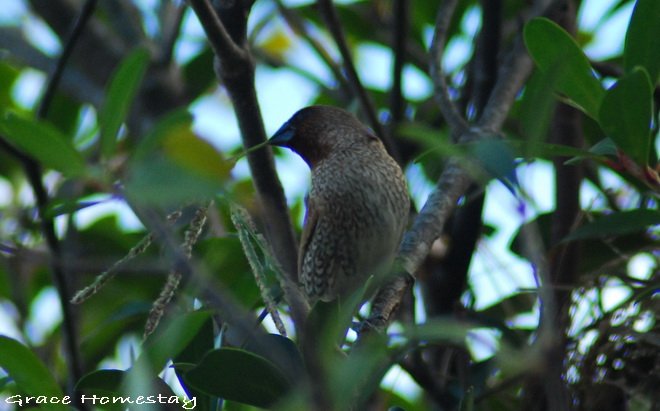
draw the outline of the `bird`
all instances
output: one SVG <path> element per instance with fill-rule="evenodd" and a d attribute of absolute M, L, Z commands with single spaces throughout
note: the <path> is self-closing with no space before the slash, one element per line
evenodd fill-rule
<path fill-rule="evenodd" d="M 268 140 L 270 145 L 288 148 L 299 155 L 311 169 L 311 187 L 306 198 L 306 209 L 300 243 L 298 262 L 299 281 L 311 305 L 319 301 L 329 302 L 364 292 L 367 279 L 384 273 L 392 264 L 407 225 L 410 203 L 406 180 L 398 163 L 389 155 L 380 139 L 348 111 L 332 106 L 313 105 L 299 110 Z"/>

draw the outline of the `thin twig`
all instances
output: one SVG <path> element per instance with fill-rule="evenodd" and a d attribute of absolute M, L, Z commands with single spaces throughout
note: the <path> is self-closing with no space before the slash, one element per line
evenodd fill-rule
<path fill-rule="evenodd" d="M 277 299 L 273 296 L 267 280 L 266 269 L 264 262 L 271 265 L 275 263 L 270 256 L 266 254 L 270 251 L 264 238 L 258 231 L 254 223 L 246 210 L 238 205 L 232 205 L 231 212 L 231 219 L 238 233 L 238 236 L 260 292 L 266 309 L 270 315 L 279 333 L 284 336 L 288 335 L 277 309 Z M 278 279 L 282 288 L 288 286 L 288 277 L 282 274 L 278 267 L 274 267 Z M 259 257 L 256 250 L 253 245 L 253 241 L 257 243 L 264 256 L 264 261 Z"/>
<path fill-rule="evenodd" d="M 186 10 L 184 4 L 177 5 L 168 2 L 164 6 L 165 11 L 161 20 L 161 26 L 162 38 L 160 48 L 161 46 L 161 55 L 158 62 L 165 65 L 171 63 L 173 57 L 175 45 L 179 37 L 182 28 L 182 24 L 185 11 Z"/>
<path fill-rule="evenodd" d="M 467 123 L 458 110 L 450 95 L 444 72 L 442 68 L 442 58 L 445 49 L 447 37 L 447 34 L 458 0 L 445 0 L 439 8 L 436 21 L 434 33 L 430 48 L 430 65 L 429 70 L 434 86 L 434 95 L 441 111 L 450 128 L 457 135 L 462 134 L 468 127 Z"/>
<path fill-rule="evenodd" d="M 513 48 L 508 54 L 499 71 L 497 81 L 482 115 L 477 122 L 478 127 L 487 130 L 499 130 L 502 126 L 508 115 L 510 108 L 518 93 L 533 70 L 533 63 L 528 54 L 521 35 L 519 35 L 515 41 Z M 532 9 L 532 17 L 543 15 L 557 21 L 561 20 L 566 12 L 564 0 L 535 0 Z"/>
<path fill-rule="evenodd" d="M 261 336 L 265 335 L 263 329 L 255 326 L 256 321 L 252 313 L 247 311 L 228 293 L 221 287 L 216 285 L 211 275 L 195 262 L 194 258 L 188 258 L 186 254 L 187 250 L 178 242 L 173 233 L 171 227 L 164 223 L 160 215 L 153 210 L 143 209 L 135 204 L 130 204 L 132 209 L 136 212 L 147 229 L 154 235 L 154 239 L 161 245 L 166 255 L 171 259 L 174 271 L 179 273 L 182 281 L 190 287 L 192 294 L 201 296 L 202 300 L 206 301 L 219 312 L 224 322 L 231 324 L 235 343 L 249 339 L 259 345 Z M 274 351 L 278 347 L 269 347 Z M 266 347 L 263 352 L 267 352 Z"/>
<path fill-rule="evenodd" d="M 478 127 L 488 130 L 499 130 L 502 126 L 509 113 L 510 108 L 518 93 L 531 73 L 534 65 L 528 55 L 521 36 L 516 41 L 515 45 L 500 69 L 497 82 L 491 94 L 483 113 L 477 122 Z"/>
<path fill-rule="evenodd" d="M 153 236 L 150 232 L 142 238 L 137 244 L 130 249 L 126 255 L 114 263 L 108 268 L 96 277 L 92 283 L 77 292 L 71 300 L 72 304 L 80 304 L 99 292 L 118 272 L 122 268 L 136 257 L 144 253 L 153 242 Z M 180 209 L 167 215 L 166 220 L 172 224 L 176 223 L 183 213 Z"/>
<path fill-rule="evenodd" d="M 82 362 L 79 355 L 77 333 L 74 314 L 69 302 L 70 296 L 67 277 L 63 264 L 62 249 L 56 233 L 53 220 L 48 216 L 46 211 L 49 203 L 49 197 L 42 180 L 42 171 L 40 165 L 31 157 L 17 150 L 3 140 L 0 140 L 0 145 L 11 154 L 15 156 L 22 164 L 35 196 L 35 201 L 39 216 L 42 232 L 51 255 L 50 264 L 53 281 L 58 293 L 63 318 L 62 322 L 65 352 L 68 359 L 67 364 L 69 369 L 68 382 L 71 390 L 82 375 Z M 87 0 L 76 20 L 62 52 L 50 77 L 40 102 L 37 112 L 37 118 L 42 119 L 46 117 L 63 74 L 65 68 L 70 60 L 71 54 L 81 35 L 84 28 L 91 17 L 96 6 L 97 0 Z M 84 409 L 84 404 L 77 404 Z"/>
<path fill-rule="evenodd" d="M 63 319 L 64 340 L 68 359 L 67 363 L 69 368 L 69 384 L 72 388 L 82 376 L 82 362 L 79 355 L 78 339 L 74 315 L 73 311 L 69 302 L 70 296 L 67 277 L 62 261 L 62 250 L 57 236 L 52 218 L 48 217 L 46 212 L 49 201 L 49 196 L 43 184 L 41 167 L 35 160 L 25 155 L 22 159 L 24 168 L 34 192 L 42 230 L 49 249 L 52 254 L 51 266 L 53 281 L 59 296 Z M 85 26 L 90 19 L 96 6 L 97 0 L 87 0 L 82 9 L 75 23 L 54 70 L 48 82 L 37 112 L 37 117 L 42 119 L 46 117 L 65 68 Z"/>
<path fill-rule="evenodd" d="M 303 38 L 316 53 L 323 62 L 332 72 L 335 79 L 339 84 L 340 88 L 350 94 L 351 90 L 349 85 L 344 75 L 342 74 L 340 65 L 335 62 L 330 54 L 326 49 L 322 42 L 315 38 L 313 34 L 307 28 L 299 15 L 282 4 L 281 0 L 276 0 L 277 7 L 281 15 L 292 31 Z"/>
<path fill-rule="evenodd" d="M 75 23 L 72 31 L 67 41 L 61 54 L 58 59 L 54 70 L 48 82 L 44 93 L 43 93 L 37 113 L 37 118 L 46 118 L 56 91 L 60 83 L 61 78 L 65 68 L 70 58 L 74 48 L 80 37 L 84 28 L 91 17 L 96 7 L 97 0 L 87 0 L 82 9 Z"/>
<path fill-rule="evenodd" d="M 406 104 L 403 92 L 403 71 L 406 60 L 406 45 L 409 26 L 409 0 L 395 0 L 393 18 L 394 19 L 393 30 L 392 47 L 394 51 L 394 61 L 392 75 L 393 79 L 390 96 L 390 105 L 391 125 L 395 126 L 402 121 Z"/>
<path fill-rule="evenodd" d="M 466 192 L 464 204 L 456 209 L 448 225 L 443 231 L 443 237 L 449 238 L 449 246 L 446 254 L 440 259 L 427 259 L 423 267 L 433 273 L 423 277 L 423 284 L 427 297 L 427 315 L 446 315 L 452 313 L 465 288 L 470 264 L 476 249 L 477 241 L 482 231 L 482 214 L 485 197 L 485 191 L 482 184 L 472 183 Z M 461 99 L 457 104 L 462 112 L 470 113 L 470 119 L 478 117 L 482 111 L 492 90 L 497 77 L 497 60 L 499 53 L 500 37 L 501 0 L 481 0 L 482 8 L 482 26 L 477 38 L 477 44 L 473 57 L 468 66 L 468 75 Z M 430 352 L 435 352 L 439 347 L 430 347 Z M 450 275 L 435 274 L 436 272 L 450 274 Z"/>
<path fill-rule="evenodd" d="M 208 0 L 189 0 L 190 3 L 205 31 L 211 45 L 216 55 L 222 59 L 243 59 L 248 58 L 248 54 L 239 46 L 233 41 L 225 27 L 220 20 Z"/>
<path fill-rule="evenodd" d="M 414 223 L 412 229 L 406 234 L 400 247 L 399 254 L 403 262 L 404 267 L 408 273 L 415 273 L 428 253 L 432 244 L 440 235 L 448 217 L 456 206 L 457 201 L 467 188 L 471 180 L 465 170 L 460 164 L 460 160 L 450 160 L 438 181 L 434 190 L 426 201 Z"/>
<path fill-rule="evenodd" d="M 163 316 L 168 305 L 175 295 L 183 276 L 176 264 L 167 277 L 166 283 L 157 299 L 153 304 L 148 316 L 143 336 L 145 340 L 155 330 Z M 202 206 L 198 207 L 194 217 L 185 231 L 184 240 L 180 247 L 184 258 L 190 260 L 192 256 L 192 249 L 197 242 L 206 224 L 208 206 Z"/>
<path fill-rule="evenodd" d="M 81 304 L 92 296 L 96 294 L 116 275 L 120 268 L 140 254 L 144 253 L 151 244 L 153 240 L 153 236 L 151 234 L 147 234 L 134 246 L 129 251 L 125 256 L 116 262 L 106 270 L 96 277 L 90 285 L 77 292 L 71 300 L 71 303 L 76 304 Z"/>
<path fill-rule="evenodd" d="M 139 44 L 150 41 L 145 32 L 142 14 L 136 3 L 123 0 L 106 2 L 100 2 L 101 12 L 104 17 L 102 21 L 104 26 L 113 30 L 107 30 L 114 34 L 122 45 L 122 49 L 129 49 Z"/>
<path fill-rule="evenodd" d="M 342 57 L 347 77 L 370 124 L 376 134 L 383 142 L 387 150 L 395 159 L 399 160 L 398 150 L 385 131 L 378 118 L 374 105 L 361 82 L 353 61 L 341 24 L 334 6 L 331 0 L 317 0 L 317 5 L 330 33 L 332 36 Z"/>
<path fill-rule="evenodd" d="M 502 10 L 502 0 L 481 0 L 483 13 L 482 26 L 477 39 L 477 48 L 475 53 L 474 76 L 474 87 L 471 99 L 478 116 L 483 110 L 496 82 L 498 70 L 497 67 L 501 38 Z"/>

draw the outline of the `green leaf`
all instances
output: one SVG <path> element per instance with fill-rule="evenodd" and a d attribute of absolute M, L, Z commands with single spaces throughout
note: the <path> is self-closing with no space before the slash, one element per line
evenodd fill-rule
<path fill-rule="evenodd" d="M 553 71 L 546 72 L 541 70 L 533 72 L 526 85 L 520 106 L 520 121 L 521 131 L 526 141 L 528 141 L 528 149 L 533 150 L 535 144 L 544 141 L 556 106 L 556 101 L 553 91 L 557 73 Z"/>
<path fill-rule="evenodd" d="M 604 138 L 589 148 L 589 152 L 599 156 L 617 156 L 617 149 L 616 145 L 611 138 Z"/>
<path fill-rule="evenodd" d="M 245 345 L 245 349 L 268 360 L 272 361 L 287 378 L 290 381 L 295 381 L 305 373 L 304 365 L 301 353 L 295 343 L 290 339 L 278 334 L 267 334 L 263 335 L 259 334 L 249 339 Z"/>
<path fill-rule="evenodd" d="M 8 141 L 25 153 L 44 165 L 61 172 L 68 177 L 85 175 L 86 169 L 85 162 L 82 156 L 74 147 L 70 141 L 53 126 L 49 123 L 23 118 L 8 112 L 0 122 L 0 129 Z"/>
<path fill-rule="evenodd" d="M 200 200 L 210 198 L 219 192 L 228 178 L 235 162 L 224 159 L 220 153 L 206 141 L 195 135 L 192 129 L 192 116 L 185 111 L 176 111 L 161 120 L 136 148 L 131 160 L 129 175 L 126 181 L 126 192 L 131 201 L 140 204 L 152 204 L 177 206 L 195 199 Z"/>
<path fill-rule="evenodd" d="M 629 27 L 626 35 L 624 55 L 624 66 L 627 73 L 632 72 L 636 66 L 643 66 L 649 74 L 653 87 L 660 79 L 660 23 L 660 1 L 656 0 L 637 0 L 632 15 Z"/>
<path fill-rule="evenodd" d="M 415 158 L 416 163 L 429 154 L 433 153 L 443 157 L 458 156 L 466 155 L 461 149 L 461 146 L 456 144 L 452 141 L 444 130 L 439 130 L 420 123 L 410 123 L 398 127 L 396 133 L 420 145 L 427 150 Z"/>
<path fill-rule="evenodd" d="M 404 337 L 410 340 L 423 340 L 431 342 L 449 342 L 460 345 L 464 345 L 468 333 L 475 325 L 454 320 L 437 318 L 422 324 L 415 324 L 405 326 L 402 333 Z"/>
<path fill-rule="evenodd" d="M 87 374 L 80 379 L 76 385 L 76 391 L 83 391 L 90 394 L 96 394 L 102 396 L 107 396 L 118 395 L 120 392 L 122 382 L 127 373 L 123 370 L 111 369 L 102 369 Z"/>
<path fill-rule="evenodd" d="M 183 406 L 186 403 L 190 404 L 186 399 L 176 396 L 171 387 L 161 378 L 149 373 L 147 369 L 133 369 L 125 373 L 121 388 L 121 396 L 117 399 L 124 400 L 126 404 L 133 400 L 135 403 L 127 408 L 131 410 L 142 411 L 148 411 L 164 409 L 164 403 L 177 404 L 176 409 L 191 409 Z M 141 397 L 147 401 L 153 401 L 151 404 L 139 403 Z"/>
<path fill-rule="evenodd" d="M 89 332 L 85 332 L 86 337 L 81 343 L 81 351 L 85 363 L 98 363 L 105 357 L 114 355 L 118 340 L 127 333 L 141 333 L 144 329 L 144 324 L 151 306 L 146 300 L 146 297 L 139 296 L 140 290 L 144 294 L 151 292 L 151 296 L 160 284 L 152 286 L 142 281 L 135 281 L 134 277 L 128 284 L 122 283 L 121 276 L 106 286 L 108 289 L 88 301 L 86 324 L 93 324 Z M 107 318 L 103 315 L 112 304 L 119 302 L 114 291 L 124 289 L 124 298 L 134 301 L 116 308 L 111 317 Z M 133 287 L 130 294 L 126 293 L 126 286 Z M 84 236 L 89 238 L 88 234 Z M 108 248 L 112 250 L 113 246 Z"/>
<path fill-rule="evenodd" d="M 210 352 L 205 356 L 199 365 L 186 373 L 186 381 L 196 389 L 211 395 L 247 404 L 265 408 L 270 406 L 285 396 L 292 386 L 277 366 L 263 357 L 247 351 L 235 348 L 222 348 Z"/>
<path fill-rule="evenodd" d="M 157 156 L 149 161 L 143 161 L 132 165 L 129 176 L 125 184 L 125 192 L 130 202 L 142 206 L 179 207 L 183 204 L 195 201 L 205 201 L 216 195 L 222 188 L 222 180 L 201 177 L 193 172 L 172 162 L 165 158 Z"/>
<path fill-rule="evenodd" d="M 516 168 L 515 157 L 510 145 L 505 141 L 495 138 L 491 138 L 472 143 L 467 147 L 482 168 L 487 172 L 489 176 L 500 180 L 508 189 L 513 191 L 513 188 L 518 186 L 518 182 L 516 174 Z"/>
<path fill-rule="evenodd" d="M 43 396 L 64 399 L 64 395 L 57 383 L 46 367 L 28 347 L 13 339 L 4 336 L 0 336 L 0 368 L 3 368 L 25 394 L 27 396 Z M 41 404 L 40 408 L 46 410 L 69 410 L 68 406 L 61 404 Z"/>
<path fill-rule="evenodd" d="M 234 164 L 232 161 L 225 160 L 219 152 L 207 141 L 201 138 L 194 133 L 190 125 L 186 125 L 169 131 L 167 136 L 162 142 L 165 156 L 174 163 L 204 178 L 222 180 L 227 178 Z"/>
<path fill-rule="evenodd" d="M 328 384 L 333 403 L 339 411 L 351 409 L 360 410 L 368 409 L 365 405 L 372 393 L 378 389 L 387 371 L 391 368 L 394 358 L 397 358 L 401 350 L 396 349 L 388 350 L 387 335 L 372 333 L 351 349 L 348 358 L 337 352 L 337 348 L 324 352 L 321 356 L 328 374 Z"/>
<path fill-rule="evenodd" d="M 606 215 L 599 218 L 576 229 L 562 241 L 565 242 L 593 238 L 613 237 L 646 230 L 653 226 L 660 225 L 660 211 L 645 209 L 632 210 L 619 212 Z"/>
<path fill-rule="evenodd" d="M 196 247 L 196 252 L 207 268 L 211 272 L 216 273 L 217 279 L 221 281 L 224 287 L 233 294 L 238 302 L 244 304 L 246 308 L 252 308 L 254 303 L 260 300 L 260 293 L 252 275 L 241 245 L 238 237 L 222 237 L 210 238 L 200 241 Z"/>
<path fill-rule="evenodd" d="M 104 410 L 118 411 L 127 408 L 121 403 L 131 399 L 122 392 L 122 384 L 125 380 L 128 374 L 126 371 L 114 369 L 102 369 L 89 373 L 81 378 L 76 385 L 76 392 L 79 392 L 88 397 L 96 396 L 97 398 L 102 397 L 108 398 L 109 402 L 103 406 Z M 148 394 L 143 392 L 142 395 Z"/>
<path fill-rule="evenodd" d="M 168 360 L 176 357 L 193 339 L 200 329 L 211 316 L 211 313 L 207 311 L 194 311 L 176 317 L 163 328 L 157 328 L 155 333 L 146 341 L 143 351 L 136 361 L 134 368 L 151 369 L 157 372 L 163 368 Z"/>
<path fill-rule="evenodd" d="M 190 387 L 185 378 L 185 371 L 181 364 L 191 364 L 195 365 L 199 363 L 205 354 L 214 348 L 214 322 L 212 317 L 209 317 L 202 326 L 189 343 L 173 360 L 176 375 L 189 398 L 195 397 L 197 401 L 197 406 L 200 411 L 207 411 L 214 410 L 217 403 L 217 398 L 212 397 Z"/>
<path fill-rule="evenodd" d="M 81 105 L 81 103 L 76 99 L 63 92 L 58 92 L 54 94 L 48 110 L 47 115 L 44 120 L 49 122 L 68 136 L 74 136 L 78 127 L 78 122 Z"/>
<path fill-rule="evenodd" d="M 12 88 L 16 79 L 20 76 L 20 71 L 11 65 L 6 63 L 7 59 L 0 62 L 0 113 L 8 109 L 15 106 L 12 95 Z"/>
<path fill-rule="evenodd" d="M 608 90 L 603 100 L 599 113 L 601 127 L 616 144 L 622 150 L 640 165 L 647 165 L 651 143 L 651 129 L 653 112 L 652 89 L 646 70 L 638 68 L 622 78 Z"/>
<path fill-rule="evenodd" d="M 124 410 L 130 403 L 129 410 L 155 409 L 156 405 L 150 407 L 138 403 L 141 396 L 147 404 L 178 404 L 178 408 L 185 404 L 192 404 L 185 399 L 178 397 L 172 390 L 161 378 L 146 374 L 137 375 L 127 371 L 112 369 L 105 369 L 92 372 L 84 376 L 76 385 L 76 391 L 83 392 L 86 396 L 85 404 L 102 405 L 101 409 L 108 410 Z"/>
<path fill-rule="evenodd" d="M 602 238 L 586 238 L 582 240 L 581 249 L 581 257 L 576 271 L 589 275 L 595 270 L 599 270 L 605 265 L 611 268 L 626 264 L 628 259 L 621 259 L 621 255 L 634 255 L 645 249 L 657 248 L 657 240 L 645 233 L 642 228 L 635 232 L 608 238 L 606 243 Z M 552 252 L 553 248 L 563 244 L 551 240 L 551 231 L 554 212 L 539 215 L 534 219 L 522 225 L 515 233 L 509 247 L 512 252 L 523 258 L 529 257 L 524 251 L 525 247 L 526 236 L 522 234 L 523 230 L 529 229 L 529 225 L 534 225 L 541 237 L 541 243 L 546 245 L 546 250 Z M 570 241 L 566 239 L 562 241 Z"/>
<path fill-rule="evenodd" d="M 83 209 L 97 205 L 104 202 L 106 200 L 88 201 L 77 199 L 65 200 L 56 200 L 50 203 L 46 211 L 46 215 L 49 218 L 53 218 L 62 215 L 67 214 L 71 214 Z"/>
<path fill-rule="evenodd" d="M 125 120 L 138 90 L 149 63 L 149 52 L 143 48 L 138 48 L 133 51 L 123 60 L 118 68 L 113 75 L 107 90 L 106 98 L 102 107 L 99 113 L 101 154 L 105 158 L 110 157 L 114 152 L 118 133 L 122 124 Z"/>
<path fill-rule="evenodd" d="M 529 142 L 525 140 L 513 139 L 506 139 L 505 141 L 515 152 L 522 153 L 527 157 L 552 160 L 558 157 L 572 157 L 564 163 L 567 164 L 573 164 L 585 159 L 603 162 L 606 158 L 606 154 L 611 154 L 593 150 L 591 149 L 587 150 L 565 145 L 539 142 Z"/>
<path fill-rule="evenodd" d="M 182 69 L 182 73 L 185 80 L 187 90 L 189 91 L 190 95 L 196 96 L 203 93 L 206 90 L 212 87 L 217 81 L 213 70 L 209 70 L 209 67 L 213 67 L 214 53 L 210 47 L 205 47 L 201 52 L 190 60 Z"/>
<path fill-rule="evenodd" d="M 545 18 L 534 18 L 525 26 L 524 33 L 525 43 L 529 52 L 539 69 L 553 76 L 555 89 L 569 97 L 575 105 L 594 119 L 598 119 L 598 111 L 604 92 L 599 81 L 595 77 L 588 60 L 575 41 L 568 33 L 555 23 Z"/>
<path fill-rule="evenodd" d="M 172 130 L 178 130 L 192 127 L 193 116 L 187 110 L 183 109 L 171 112 L 160 118 L 147 134 L 142 138 L 132 154 L 132 161 L 140 161 L 148 158 L 155 151 L 162 147 L 163 142 L 172 134 Z"/>

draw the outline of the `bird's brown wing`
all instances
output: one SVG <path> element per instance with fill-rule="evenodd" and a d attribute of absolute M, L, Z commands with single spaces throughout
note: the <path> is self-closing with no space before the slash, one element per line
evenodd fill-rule
<path fill-rule="evenodd" d="M 319 212 L 318 208 L 310 197 L 306 196 L 305 200 L 306 206 L 306 210 L 301 237 L 299 254 L 298 257 L 298 270 L 300 276 L 302 272 L 304 257 L 307 251 L 317 225 L 319 218 Z"/>

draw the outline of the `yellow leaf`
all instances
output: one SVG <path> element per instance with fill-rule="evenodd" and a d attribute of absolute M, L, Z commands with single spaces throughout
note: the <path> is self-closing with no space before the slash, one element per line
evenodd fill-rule
<path fill-rule="evenodd" d="M 188 125 L 184 124 L 180 124 L 170 131 L 163 141 L 164 152 L 168 159 L 174 163 L 203 177 L 223 180 L 227 179 L 234 163 L 226 160 L 210 143 L 195 135 Z"/>
<path fill-rule="evenodd" d="M 261 42 L 260 47 L 263 51 L 272 57 L 278 59 L 283 59 L 284 55 L 292 45 L 292 42 L 290 38 L 283 30 L 279 29 L 275 29 L 265 40 Z"/>

